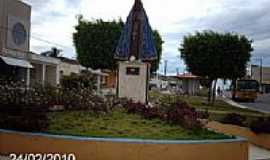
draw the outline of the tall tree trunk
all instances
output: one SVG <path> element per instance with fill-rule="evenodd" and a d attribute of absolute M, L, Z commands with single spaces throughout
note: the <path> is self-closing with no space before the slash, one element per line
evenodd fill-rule
<path fill-rule="evenodd" d="M 235 100 L 236 96 L 236 81 L 238 80 L 234 79 L 232 81 L 232 100 Z"/>
<path fill-rule="evenodd" d="M 212 95 L 211 97 L 212 93 L 211 90 L 212 92 L 212 84 L 213 80 L 211 80 L 213 79 L 209 80 L 208 87 L 208 104 L 212 103 L 211 102 L 211 99 Z"/>
<path fill-rule="evenodd" d="M 212 104 L 214 104 L 216 99 L 216 88 L 217 84 L 217 80 L 218 79 L 214 80 L 214 84 L 212 90 Z"/>

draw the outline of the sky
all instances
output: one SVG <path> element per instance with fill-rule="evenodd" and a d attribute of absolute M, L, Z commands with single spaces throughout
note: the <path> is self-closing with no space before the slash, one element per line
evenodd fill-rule
<path fill-rule="evenodd" d="M 168 74 L 176 74 L 177 70 L 181 73 L 185 71 L 185 64 L 180 58 L 179 48 L 185 35 L 193 34 L 197 31 L 210 30 L 221 32 L 232 32 L 246 35 L 250 39 L 254 41 L 253 44 L 254 49 L 251 63 L 259 65 L 259 58 L 263 57 L 263 65 L 270 66 L 270 0 L 165 0 L 142 0 L 152 28 L 159 30 L 165 42 L 163 46 L 163 54 L 159 72 L 163 73 L 164 69 L 164 61 L 168 60 Z M 63 55 L 72 58 L 76 58 L 76 52 L 73 44 L 72 35 L 74 31 L 74 27 L 77 23 L 76 16 L 81 13 L 86 20 L 102 19 L 107 20 L 119 19 L 120 17 L 125 20 L 135 0 L 22 0 L 32 6 L 31 46 L 31 50 L 38 53 L 48 50 L 52 47 L 55 46 L 63 50 Z"/>

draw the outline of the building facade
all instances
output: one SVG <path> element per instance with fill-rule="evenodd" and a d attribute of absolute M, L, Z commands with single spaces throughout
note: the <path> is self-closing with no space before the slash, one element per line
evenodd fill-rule
<path fill-rule="evenodd" d="M 31 16 L 31 6 L 30 6 L 23 2 L 18 0 L 0 0 L 0 69 L 0 75 L 6 77 L 11 77 L 18 81 L 24 81 L 28 85 L 32 84 L 36 82 L 46 84 L 44 83 L 49 83 L 53 85 L 59 84 L 59 68 L 60 60 L 53 58 L 43 56 L 30 52 Z"/>
<path fill-rule="evenodd" d="M 270 67 L 264 67 L 260 68 L 262 67 L 256 65 L 252 65 L 251 68 L 251 78 L 255 80 L 257 80 L 257 81 L 262 83 L 261 86 L 261 91 L 265 93 L 270 93 Z"/>
<path fill-rule="evenodd" d="M 187 73 L 183 73 L 185 74 L 181 74 L 174 76 L 168 76 L 158 75 L 152 76 L 150 81 L 150 85 L 152 88 L 156 88 L 160 90 L 160 91 L 164 91 L 175 92 L 181 94 L 192 95 L 196 95 L 200 90 L 200 77 L 192 75 L 193 74 Z"/>
<path fill-rule="evenodd" d="M 71 59 L 64 57 L 59 57 L 58 60 L 59 58 L 61 62 L 60 63 L 59 69 L 60 71 L 60 76 L 69 76 L 73 74 L 78 74 L 83 73 L 81 72 L 87 69 L 81 65 L 80 64 L 77 60 Z"/>
<path fill-rule="evenodd" d="M 177 78 L 182 82 L 181 89 L 184 94 L 191 95 L 196 95 L 200 90 L 200 77 L 193 75 L 189 73 L 183 73 L 185 74 L 181 74 L 177 75 Z"/>

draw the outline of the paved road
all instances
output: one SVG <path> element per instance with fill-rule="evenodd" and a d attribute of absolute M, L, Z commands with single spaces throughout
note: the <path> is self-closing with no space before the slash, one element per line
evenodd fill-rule
<path fill-rule="evenodd" d="M 247 107 L 248 108 L 260 111 L 267 113 L 270 113 L 270 94 L 267 94 L 259 96 L 259 98 L 254 102 L 256 103 L 238 103 L 240 104 Z"/>

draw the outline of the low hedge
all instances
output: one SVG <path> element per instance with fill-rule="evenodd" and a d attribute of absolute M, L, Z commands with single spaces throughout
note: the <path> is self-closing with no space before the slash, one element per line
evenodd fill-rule
<path fill-rule="evenodd" d="M 133 113 L 141 115 L 144 118 L 148 119 L 152 119 L 157 118 L 168 122 L 169 123 L 179 125 L 187 129 L 195 129 L 202 128 L 202 123 L 200 122 L 201 114 L 197 112 L 194 108 L 190 107 L 187 103 L 180 101 L 176 103 L 172 103 L 165 106 L 156 106 L 154 107 L 146 105 L 139 103 L 135 103 L 131 101 L 127 102 L 124 106 L 128 113 Z"/>
<path fill-rule="evenodd" d="M 61 79 L 61 86 L 62 88 L 71 89 L 78 89 L 83 88 L 94 89 L 95 87 L 95 85 L 94 85 L 96 82 L 95 76 L 94 76 L 91 74 L 86 73 L 79 75 L 73 74 L 70 76 L 63 76 Z"/>
<path fill-rule="evenodd" d="M 262 133 L 270 134 L 270 117 L 268 118 L 258 118 L 258 120 L 256 120 L 252 122 L 251 121 L 250 128 L 251 130 L 257 134 L 264 134 Z"/>
<path fill-rule="evenodd" d="M 48 119 L 47 114 L 48 108 L 45 106 L 39 106 L 31 105 L 33 106 L 17 105 L 9 105 L 1 106 L 0 104 L 0 128 L 5 129 L 9 129 L 13 130 L 22 131 L 39 132 L 47 129 L 48 125 Z"/>
<path fill-rule="evenodd" d="M 236 125 L 240 126 L 244 126 L 245 120 L 246 122 L 246 117 L 242 115 L 235 113 L 229 113 L 231 114 L 227 114 L 221 121 L 222 123 Z"/>

